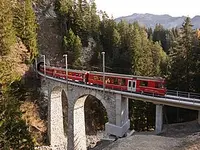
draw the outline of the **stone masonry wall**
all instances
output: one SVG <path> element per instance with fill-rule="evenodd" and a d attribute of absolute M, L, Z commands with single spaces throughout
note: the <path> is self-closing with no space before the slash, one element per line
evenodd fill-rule
<path fill-rule="evenodd" d="M 48 91 L 49 99 L 48 105 L 49 115 L 49 129 L 48 127 L 49 133 L 51 146 L 67 145 L 67 149 L 75 149 L 76 147 L 79 149 L 85 149 L 82 147 L 78 147 L 81 145 L 85 145 L 86 148 L 86 138 L 85 131 L 80 129 L 85 129 L 84 116 L 84 100 L 82 100 L 82 104 L 78 103 L 77 104 L 79 98 L 85 95 L 87 97 L 88 94 L 92 95 L 101 101 L 107 112 L 109 122 L 113 124 L 115 124 L 116 120 L 114 119 L 116 118 L 115 113 L 116 108 L 115 107 L 115 96 L 111 94 L 107 93 L 104 100 L 103 96 L 102 92 L 76 86 L 68 85 L 68 91 L 66 84 L 48 79 L 47 77 L 46 82 L 44 78 L 43 77 L 42 83 L 43 81 L 42 87 L 43 85 L 42 89 L 46 92 Z M 63 131 L 63 118 L 62 114 L 60 110 L 61 104 L 57 104 L 57 102 L 61 103 L 61 99 L 60 94 L 62 90 L 64 90 L 68 100 L 68 134 L 65 138 L 64 133 L 60 133 Z M 78 146 L 76 142 L 76 141 L 78 138 L 80 144 Z M 55 94 L 56 90 L 59 93 Z M 79 111 L 74 111 L 74 109 L 78 110 Z M 54 119 L 51 117 L 55 117 Z M 55 127 L 52 126 L 57 126 Z"/>

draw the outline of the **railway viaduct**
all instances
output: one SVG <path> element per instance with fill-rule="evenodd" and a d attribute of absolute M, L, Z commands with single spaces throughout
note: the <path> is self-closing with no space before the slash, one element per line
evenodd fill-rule
<path fill-rule="evenodd" d="M 105 108 L 107 113 L 108 121 L 105 126 L 106 133 L 121 137 L 127 132 L 130 126 L 130 121 L 128 118 L 128 98 L 124 97 L 120 94 L 115 94 L 111 92 L 105 92 L 105 97 L 102 90 L 98 90 L 102 88 L 91 89 L 86 86 L 78 86 L 77 83 L 71 84 L 66 85 L 65 81 L 61 82 L 55 81 L 48 78 L 43 78 L 41 82 L 42 82 L 42 91 L 46 91 L 48 98 L 48 133 L 51 146 L 52 145 L 64 145 L 68 149 L 73 149 L 74 147 L 77 149 L 86 150 L 86 141 L 85 128 L 84 105 L 85 101 L 89 94 L 97 98 L 102 103 Z M 67 117 L 64 117 L 65 113 L 67 110 Z"/>
<path fill-rule="evenodd" d="M 105 89 L 104 93 L 102 88 L 89 85 L 82 84 L 75 82 L 68 81 L 61 79 L 50 77 L 38 72 L 41 77 L 42 86 L 41 88 L 48 98 L 48 135 L 51 146 L 62 146 L 62 149 L 70 149 L 86 150 L 85 118 L 84 115 L 84 105 L 86 98 L 90 95 L 94 96 L 102 103 L 105 108 L 107 113 L 108 121 L 105 125 L 105 132 L 110 135 L 114 135 L 118 137 L 123 137 L 127 132 L 130 126 L 130 121 L 128 117 L 128 100 L 129 98 L 137 100 L 147 101 L 156 104 L 156 113 L 155 132 L 160 133 L 162 129 L 163 119 L 162 110 L 164 105 L 179 107 L 197 110 L 200 110 L 200 101 L 188 101 L 184 99 L 182 101 L 179 96 L 178 100 L 166 97 L 156 97 L 121 91 L 116 91 L 109 89 Z M 197 121 L 200 123 L 200 116 Z"/>

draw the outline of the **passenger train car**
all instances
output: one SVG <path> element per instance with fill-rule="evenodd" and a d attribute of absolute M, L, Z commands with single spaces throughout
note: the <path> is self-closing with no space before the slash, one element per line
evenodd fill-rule
<path fill-rule="evenodd" d="M 163 78 L 157 77 L 147 77 L 130 75 L 111 73 L 107 73 L 106 71 L 105 76 L 105 88 L 107 88 L 117 90 L 133 92 L 142 93 L 152 94 L 164 96 L 166 94 L 165 81 Z M 76 70 L 68 69 L 68 80 L 69 80 L 82 83 L 87 84 L 98 86 L 103 86 L 103 73 L 101 72 L 92 71 Z M 53 77 L 64 79 L 66 79 L 66 73 L 65 69 L 48 66 L 46 66 L 46 74 Z M 43 73 L 44 73 L 44 67 L 43 63 L 38 65 L 38 70 Z"/>

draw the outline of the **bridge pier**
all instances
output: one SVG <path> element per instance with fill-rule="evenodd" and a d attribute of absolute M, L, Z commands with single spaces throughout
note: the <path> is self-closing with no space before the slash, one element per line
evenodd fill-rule
<path fill-rule="evenodd" d="M 123 137 L 126 132 L 127 132 L 130 127 L 130 120 L 128 118 L 128 98 L 123 98 L 121 94 L 116 94 L 116 123 L 114 124 L 112 124 L 108 122 L 105 125 L 105 130 L 107 134 L 114 135 L 118 137 Z"/>
<path fill-rule="evenodd" d="M 198 123 L 200 126 L 200 110 L 198 110 Z"/>
<path fill-rule="evenodd" d="M 55 87 L 51 93 L 49 91 L 48 111 L 48 129 L 49 141 L 51 145 L 52 146 L 54 146 L 63 145 L 65 148 L 67 144 L 67 137 L 65 137 L 64 133 L 63 116 L 62 99 L 62 89 L 58 87 Z"/>
<path fill-rule="evenodd" d="M 163 124 L 163 105 L 158 105 L 157 103 L 156 108 L 156 119 L 155 128 L 156 134 L 157 134 L 161 133 Z"/>

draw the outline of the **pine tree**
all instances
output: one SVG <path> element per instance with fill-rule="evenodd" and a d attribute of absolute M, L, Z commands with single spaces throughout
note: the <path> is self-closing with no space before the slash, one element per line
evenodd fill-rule
<path fill-rule="evenodd" d="M 68 53 L 69 55 L 69 62 L 73 63 L 71 64 L 74 65 L 72 64 L 77 64 L 77 62 L 80 56 L 82 47 L 82 44 L 80 39 L 78 35 L 77 37 L 72 30 L 73 29 L 70 29 L 68 34 L 66 34 L 68 35 L 64 37 L 65 53 Z"/>
<path fill-rule="evenodd" d="M 13 28 L 13 23 L 12 25 L 13 20 L 12 9 L 11 4 L 9 0 L 1 0 L 0 3 L 0 56 L 8 54 L 10 50 L 10 46 L 15 42 L 15 34 Z"/>
<path fill-rule="evenodd" d="M 164 28 L 161 24 L 156 24 L 156 26 L 153 32 L 153 40 L 154 42 L 158 41 L 156 42 L 161 42 L 161 45 L 163 49 L 167 54 L 170 47 L 170 41 L 172 40 L 170 34 L 169 30 L 165 29 Z"/>
<path fill-rule="evenodd" d="M 38 54 L 37 43 L 37 35 L 36 31 L 37 27 L 35 14 L 34 13 L 34 9 L 33 11 L 31 0 L 26 0 L 23 2 L 18 2 L 18 6 L 15 8 L 14 13 L 15 11 L 14 20 L 14 26 L 17 33 L 17 36 L 21 38 L 23 42 L 26 46 L 31 54 L 31 59 L 32 59 Z"/>
<path fill-rule="evenodd" d="M 189 17 L 187 17 L 184 22 L 181 29 L 182 33 L 182 43 L 181 43 L 183 46 L 183 51 L 185 52 L 183 52 L 185 56 L 186 66 L 186 80 L 187 90 L 189 90 L 190 85 L 189 81 L 190 83 L 190 76 L 189 74 L 191 66 L 190 65 L 192 61 L 191 58 L 192 46 L 192 44 L 194 32 L 192 28 L 193 24 L 192 26 L 191 21 Z"/>
<path fill-rule="evenodd" d="M 62 34 L 63 37 L 67 35 L 68 30 L 73 27 L 73 23 L 74 19 L 72 18 L 76 17 L 74 15 L 73 6 L 75 10 L 76 7 L 72 0 L 56 0 L 55 5 L 55 10 L 57 14 L 59 17 L 58 16 L 61 26 L 61 30 L 63 31 Z"/>
<path fill-rule="evenodd" d="M 99 36 L 99 32 L 100 18 L 97 14 L 97 8 L 94 0 L 90 0 L 91 9 L 90 7 L 91 12 L 90 10 L 91 16 L 91 24 L 90 22 L 91 26 L 91 33 L 92 37 L 96 40 L 98 40 Z"/>
<path fill-rule="evenodd" d="M 179 37 L 178 37 L 176 42 L 173 47 L 170 54 L 172 62 L 171 61 L 172 69 L 171 73 L 172 85 L 174 84 L 178 85 L 179 89 L 189 91 L 191 86 L 191 81 L 190 77 L 191 71 L 191 65 L 193 61 L 192 58 L 193 43 L 194 31 L 193 31 L 190 18 L 186 18 L 180 30 Z M 178 79 L 177 77 L 178 75 Z"/>
<path fill-rule="evenodd" d="M 141 60 L 142 54 L 142 41 L 140 32 L 140 28 L 138 23 L 134 23 L 130 29 L 129 28 L 130 32 L 128 33 L 132 34 L 129 36 L 133 38 L 130 38 L 130 50 L 132 54 L 132 70 L 133 68 L 132 73 L 135 75 L 139 75 L 143 74 L 141 72 L 141 68 L 140 70 L 142 64 Z M 131 31 L 132 29 L 132 33 Z"/>
<path fill-rule="evenodd" d="M 76 37 L 73 44 L 74 52 L 74 58 L 76 62 L 80 56 L 82 47 L 81 40 L 78 35 L 77 37 L 76 35 Z"/>

